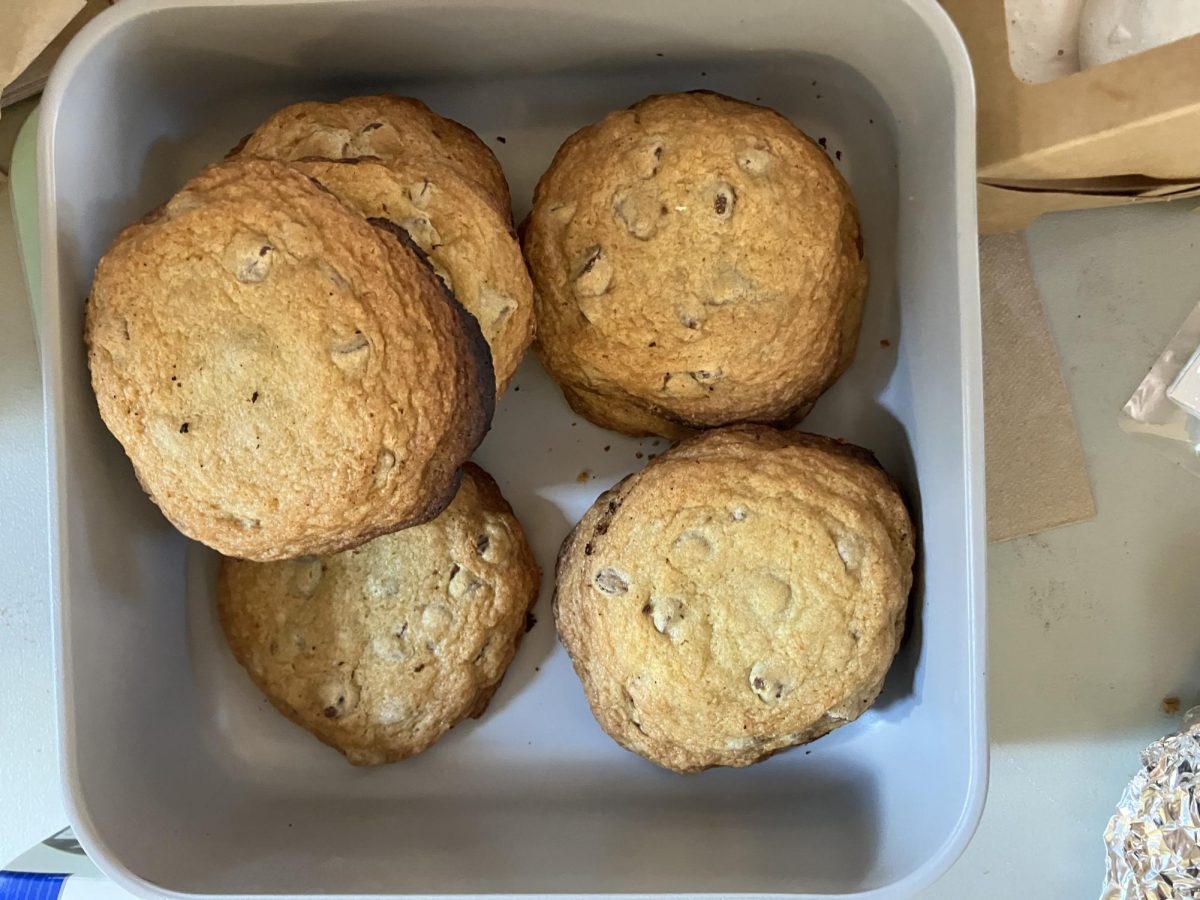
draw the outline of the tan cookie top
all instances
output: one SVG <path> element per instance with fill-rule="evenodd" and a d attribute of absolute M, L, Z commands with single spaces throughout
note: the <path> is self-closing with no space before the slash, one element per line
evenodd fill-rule
<path fill-rule="evenodd" d="M 459 493 L 435 521 L 376 539 L 356 549 L 328 557 L 261 564 L 225 559 L 219 579 L 219 614 L 234 655 L 273 704 L 288 717 L 362 766 L 394 761 L 420 753 L 463 718 L 481 715 L 514 655 L 538 592 L 539 574 L 520 525 L 492 479 L 477 466 L 467 464 Z"/>
<path fill-rule="evenodd" d="M 382 162 L 361 158 L 356 161 L 307 160 L 293 164 L 368 217 L 382 217 L 402 227 L 430 258 L 431 263 L 467 310 L 476 317 L 491 348 L 498 390 L 502 394 L 531 342 L 534 329 L 532 286 L 519 246 L 508 220 L 502 217 L 479 187 L 443 164 L 425 160 Z"/>
<path fill-rule="evenodd" d="M 475 133 L 459 123 L 438 115 L 419 100 L 387 94 L 347 98 L 335 103 L 311 101 L 293 104 L 274 113 L 233 152 L 242 155 L 288 160 L 316 157 L 331 159 L 375 157 L 387 163 L 424 160 L 441 161 L 482 187 L 504 217 L 511 218 L 511 203 L 507 182 L 497 158 Z"/>
<path fill-rule="evenodd" d="M 557 626 L 600 725 L 620 744 L 667 768 L 687 773 L 716 765 L 744 766 L 780 749 L 811 740 L 857 717 L 877 696 L 902 634 L 914 556 L 914 529 L 895 485 L 865 450 L 825 438 L 757 426 L 736 426 L 704 433 L 680 444 L 599 498 L 564 544 L 559 558 L 555 602 Z"/>
<path fill-rule="evenodd" d="M 419 254 L 386 229 L 373 225 L 310 179 L 283 163 L 246 159 L 210 167 L 186 184 L 165 207 L 121 232 L 99 264 L 87 307 L 86 331 L 92 380 L 102 418 L 128 454 L 145 489 L 179 530 L 227 555 L 262 560 L 336 551 L 406 525 L 431 519 L 449 502 L 457 483 L 457 471 L 488 430 L 493 402 L 491 360 L 475 321 L 452 298 Z"/>
<path fill-rule="evenodd" d="M 563 145 L 537 187 L 523 242 L 537 294 L 538 354 L 579 412 L 617 430 L 678 436 L 689 429 L 740 421 L 791 422 L 801 417 L 850 362 L 856 343 L 867 279 L 855 206 L 846 184 L 821 149 L 782 115 L 709 92 L 655 96 L 575 133 Z M 607 398 L 609 408 L 576 401 L 580 391 Z"/>

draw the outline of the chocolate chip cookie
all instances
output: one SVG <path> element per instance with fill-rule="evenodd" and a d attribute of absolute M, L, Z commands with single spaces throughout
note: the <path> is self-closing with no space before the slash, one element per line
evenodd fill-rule
<path fill-rule="evenodd" d="M 353 161 L 303 160 L 292 164 L 368 217 L 384 218 L 403 228 L 428 257 L 445 284 L 478 321 L 491 348 L 498 392 L 502 394 L 534 336 L 532 285 L 509 220 L 498 213 L 481 188 L 443 163 L 426 159 L 395 159 L 387 164 L 363 157 Z"/>
<path fill-rule="evenodd" d="M 563 544 L 556 569 L 555 622 L 600 726 L 621 745 L 673 771 L 692 772 L 713 766 L 746 766 L 789 746 L 809 742 L 858 717 L 877 697 L 902 635 L 914 559 L 914 529 L 897 487 L 868 452 L 845 442 L 749 424 L 714 430 L 684 441 L 600 497 Z"/>
<path fill-rule="evenodd" d="M 278 161 L 239 159 L 205 169 L 159 210 L 120 233 L 98 265 L 86 311 L 88 359 L 101 417 L 127 453 L 145 490 L 180 531 L 228 555 L 261 561 L 334 552 L 436 516 L 455 494 L 459 468 L 486 434 L 495 400 L 490 355 L 477 323 L 454 299 L 406 236 L 372 224 L 305 175 Z"/>
<path fill-rule="evenodd" d="M 521 527 L 492 479 L 482 469 L 468 463 L 454 501 L 433 522 L 391 534 L 341 554 L 262 564 L 225 559 L 219 577 L 218 612 L 232 651 L 259 688 L 282 713 L 360 766 L 403 760 L 424 750 L 463 718 L 482 715 L 516 651 L 538 592 L 539 574 Z"/>
<path fill-rule="evenodd" d="M 497 158 L 475 133 L 465 126 L 437 114 L 418 99 L 385 94 L 347 98 L 335 103 L 310 101 L 293 104 L 275 112 L 231 153 L 290 161 L 313 157 L 336 160 L 372 156 L 386 163 L 420 160 L 442 161 L 464 177 L 481 185 L 501 215 L 511 219 L 511 202 L 507 183 Z"/>
<path fill-rule="evenodd" d="M 633 434 L 683 435 L 694 429 L 744 421 L 783 424 L 798 422 L 851 362 L 860 326 L 867 274 L 855 204 L 847 185 L 823 151 L 788 120 L 768 109 L 707 92 L 654 96 L 575 133 L 561 147 L 537 187 L 523 243 L 536 291 L 539 357 L 577 411 L 600 425 Z"/>

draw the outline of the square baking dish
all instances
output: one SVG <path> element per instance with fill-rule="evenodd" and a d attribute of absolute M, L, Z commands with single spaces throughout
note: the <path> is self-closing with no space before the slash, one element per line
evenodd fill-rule
<path fill-rule="evenodd" d="M 983 447 L 971 77 L 965 52 L 949 21 L 933 0 L 592 0 L 568 5 L 550 0 L 344 0 L 340 2 L 120 2 L 84 29 L 60 61 L 44 101 L 39 145 L 44 283 L 43 371 L 49 426 L 51 546 L 63 783 L 74 826 L 85 848 L 116 881 L 142 896 L 672 894 L 901 897 L 930 882 L 956 858 L 975 828 L 985 796 Z M 517 375 L 476 458 L 493 473 L 526 526 L 547 581 L 533 628 L 485 718 L 459 726 L 424 756 L 385 768 L 357 770 L 271 710 L 231 658 L 212 613 L 214 555 L 177 534 L 147 499 L 97 413 L 83 352 L 81 313 L 95 263 L 118 229 L 159 204 L 205 163 L 217 160 L 270 111 L 292 100 L 383 90 L 415 95 L 478 131 L 506 166 L 519 219 L 556 147 L 576 128 L 652 93 L 706 87 L 778 108 L 826 146 L 858 196 L 873 278 L 856 363 L 820 403 L 805 427 L 869 446 L 906 489 L 922 537 L 909 633 L 877 706 L 852 725 L 749 769 L 676 777 L 618 748 L 597 727 L 554 632 L 549 606 L 555 551 L 593 497 L 666 444 L 620 437 L 576 418 L 532 357 Z"/>

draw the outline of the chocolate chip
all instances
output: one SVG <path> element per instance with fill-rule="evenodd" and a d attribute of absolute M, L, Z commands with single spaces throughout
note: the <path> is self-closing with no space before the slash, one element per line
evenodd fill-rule
<path fill-rule="evenodd" d="M 323 713 L 328 718 L 334 718 L 338 715 L 338 711 L 336 707 L 331 705 L 324 708 Z"/>
<path fill-rule="evenodd" d="M 527 611 L 525 619 L 525 633 L 530 632 L 536 625 L 538 620 L 532 611 Z"/>
<path fill-rule="evenodd" d="M 583 297 L 598 297 L 608 291 L 614 274 L 614 265 L 599 245 L 593 245 L 584 252 L 576 267 L 576 273 L 574 277 L 574 288 L 576 293 Z"/>
<path fill-rule="evenodd" d="M 256 402 L 260 394 L 256 391 L 254 391 L 250 399 L 251 404 Z"/>
<path fill-rule="evenodd" d="M 730 185 L 720 181 L 714 186 L 713 203 L 713 208 L 717 217 L 723 220 L 729 220 L 734 213 L 736 202 L 736 190 Z"/>
<path fill-rule="evenodd" d="M 592 543 L 589 542 L 585 544 L 584 552 L 586 556 L 592 555 L 594 551 L 594 548 Z"/>
<path fill-rule="evenodd" d="M 611 595 L 621 595 L 628 592 L 629 586 L 627 576 L 610 567 L 599 570 L 595 577 L 595 585 L 601 592 Z"/>
<path fill-rule="evenodd" d="M 477 537 L 475 544 L 476 551 L 479 556 L 483 556 L 485 555 L 490 545 L 490 541 L 487 535 L 484 534 Z"/>
<path fill-rule="evenodd" d="M 414 673 L 419 673 L 425 669 L 426 665 L 422 663 L 414 667 L 413 670 Z"/>
<path fill-rule="evenodd" d="M 368 124 L 362 128 L 362 133 L 367 133 L 378 129 L 382 127 L 382 122 L 373 122 Z"/>
<path fill-rule="evenodd" d="M 179 433 L 185 434 L 189 432 L 189 422 L 183 422 L 179 429 Z"/>

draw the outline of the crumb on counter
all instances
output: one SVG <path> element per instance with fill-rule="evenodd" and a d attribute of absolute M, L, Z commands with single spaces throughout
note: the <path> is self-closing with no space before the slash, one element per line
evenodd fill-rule
<path fill-rule="evenodd" d="M 1172 696 L 1163 699 L 1161 703 L 1162 711 L 1167 715 L 1173 716 L 1179 714 L 1181 707 L 1181 702 L 1178 697 Z"/>
<path fill-rule="evenodd" d="M 590 473 L 588 469 L 583 469 L 577 476 L 576 480 L 580 483 L 584 483 L 588 481 L 590 477 Z"/>

